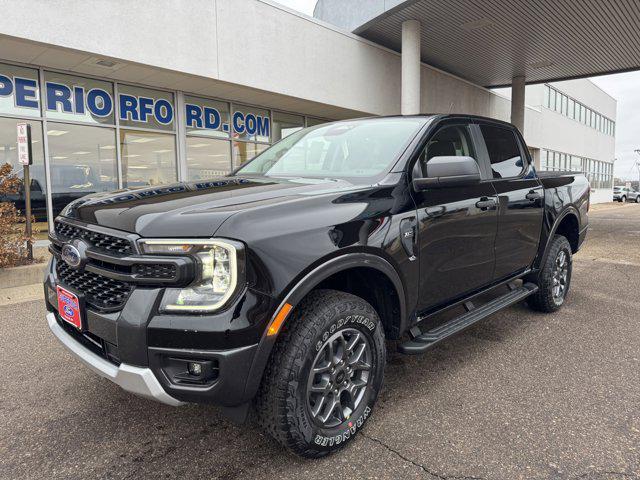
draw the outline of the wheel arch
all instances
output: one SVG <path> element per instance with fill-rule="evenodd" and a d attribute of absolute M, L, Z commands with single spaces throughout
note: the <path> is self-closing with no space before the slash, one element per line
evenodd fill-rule
<path fill-rule="evenodd" d="M 400 275 L 389 261 L 382 257 L 371 253 L 353 252 L 329 259 L 306 274 L 288 290 L 272 317 L 271 322 L 275 319 L 279 312 L 288 304 L 292 310 L 312 291 L 318 288 L 334 288 L 342 282 L 351 273 L 356 273 L 360 279 L 365 272 L 373 273 L 377 279 L 386 279 L 386 287 L 392 287 L 397 299 L 397 314 L 395 318 L 388 317 L 394 308 L 386 306 L 382 313 L 378 312 L 389 337 L 398 339 L 406 328 L 407 322 L 407 312 L 405 290 Z M 279 334 L 267 335 L 268 329 L 265 329 L 254 358 L 252 364 L 245 389 L 245 398 L 249 401 L 255 394 L 260 384 L 265 368 Z M 291 316 L 287 313 L 284 322 Z M 376 308 L 376 300 L 372 304 Z M 352 291 L 336 289 L 353 293 Z M 371 303 L 370 299 L 364 298 Z"/>
<path fill-rule="evenodd" d="M 577 209 L 570 205 L 557 217 L 550 230 L 543 247 L 539 251 L 539 255 L 535 263 L 535 269 L 538 270 L 547 257 L 553 239 L 556 234 L 561 234 L 567 238 L 571 246 L 572 253 L 577 253 L 579 246 L 580 222 L 580 215 Z"/>

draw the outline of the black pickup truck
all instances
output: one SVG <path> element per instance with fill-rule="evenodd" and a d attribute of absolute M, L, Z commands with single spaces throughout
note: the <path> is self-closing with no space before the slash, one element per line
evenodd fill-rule
<path fill-rule="evenodd" d="M 502 308 L 524 300 L 535 310 L 552 313 L 564 304 L 571 280 L 572 256 L 579 250 L 587 231 L 590 187 L 584 175 L 565 173 L 538 175 L 520 133 L 510 124 L 479 117 L 459 115 L 426 115 L 349 120 L 308 128 L 288 136 L 228 176 L 210 180 L 92 195 L 70 203 L 56 220 L 50 237 L 53 256 L 45 280 L 47 319 L 53 334 L 88 367 L 129 391 L 171 405 L 193 402 L 218 404 L 229 417 L 241 422 L 254 410 L 260 423 L 283 445 L 299 455 L 318 457 L 343 447 L 361 428 L 371 413 L 382 384 L 387 340 L 394 340 L 400 353 L 417 355 Z"/>

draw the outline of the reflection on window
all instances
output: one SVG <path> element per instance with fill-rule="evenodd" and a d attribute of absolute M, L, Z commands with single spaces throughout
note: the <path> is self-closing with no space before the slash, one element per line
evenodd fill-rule
<path fill-rule="evenodd" d="M 120 130 L 123 182 L 124 187 L 155 185 L 172 182 L 177 179 L 175 140 L 175 135 L 129 130 Z"/>
<path fill-rule="evenodd" d="M 42 131 L 41 123 L 37 121 L 28 121 L 31 126 L 33 163 L 30 168 L 32 213 L 39 220 L 46 221 L 46 193 Z M 18 163 L 17 150 L 17 123 L 23 123 L 23 120 L 0 118 L 0 164 L 8 163 L 13 167 L 13 171 L 19 178 L 23 178 L 23 165 Z M 20 211 L 24 213 L 24 193 L 23 188 L 17 193 L 4 196 L 0 196 L 0 201 L 12 201 Z"/>
<path fill-rule="evenodd" d="M 189 136 L 187 139 L 187 158 L 188 180 L 194 180 L 207 179 L 219 176 L 224 176 L 230 172 L 231 164 L 230 142 L 225 140 L 219 140 L 200 137 L 195 137 Z"/>
<path fill-rule="evenodd" d="M 301 116 L 278 112 L 274 112 L 272 126 L 272 138 L 274 143 L 300 130 L 304 127 L 304 118 Z"/>
<path fill-rule="evenodd" d="M 113 190 L 117 188 L 117 177 L 115 143 L 115 130 L 108 128 L 82 126 L 49 122 L 47 132 L 49 148 L 49 156 L 51 168 L 51 184 L 54 215 L 58 214 L 70 201 L 91 193 Z"/>
<path fill-rule="evenodd" d="M 266 142 L 270 141 L 269 135 L 270 123 L 269 110 L 239 105 L 234 105 L 234 112 L 232 116 L 232 125 L 234 133 L 234 138 L 251 141 Z"/>
<path fill-rule="evenodd" d="M 0 114 L 4 114 L 34 117 L 40 116 L 40 109 L 38 73 L 37 70 L 33 69 L 9 65 L 0 63 Z"/>
<path fill-rule="evenodd" d="M 233 142 L 233 148 L 234 168 L 236 168 L 248 161 L 252 159 L 260 153 L 265 150 L 270 146 L 268 145 L 251 143 L 249 142 Z"/>
<path fill-rule="evenodd" d="M 516 138 L 512 130 L 506 128 L 489 125 L 481 125 L 482 132 L 486 145 L 488 151 L 494 178 L 509 178 L 519 176 L 522 171 L 524 166 Z"/>
<path fill-rule="evenodd" d="M 51 72 L 45 72 L 46 92 L 46 107 L 45 114 L 50 119 L 65 121 L 74 121 L 114 125 L 115 107 L 113 101 L 113 86 L 109 82 Z"/>
<path fill-rule="evenodd" d="M 120 125 L 137 128 L 156 129 L 166 131 L 173 131 L 175 122 L 175 111 L 173 93 L 120 84 L 118 87 L 118 96 Z"/>
<path fill-rule="evenodd" d="M 229 138 L 229 134 L 230 116 L 228 103 L 197 97 L 185 96 L 185 121 L 187 134 L 194 134 L 222 138 Z"/>

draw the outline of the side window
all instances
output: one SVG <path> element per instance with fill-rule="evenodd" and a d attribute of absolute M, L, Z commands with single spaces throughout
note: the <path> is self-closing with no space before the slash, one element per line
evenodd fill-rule
<path fill-rule="evenodd" d="M 467 156 L 476 159 L 476 157 L 468 126 L 464 125 L 452 125 L 441 128 L 429 141 L 419 159 L 420 165 L 422 172 L 426 171 L 426 163 L 434 157 L 445 156 Z"/>
<path fill-rule="evenodd" d="M 492 125 L 481 125 L 480 127 L 485 141 L 489 156 L 494 178 L 505 178 L 518 177 L 522 172 L 524 168 L 524 164 L 516 138 L 515 134 L 511 129 Z"/>

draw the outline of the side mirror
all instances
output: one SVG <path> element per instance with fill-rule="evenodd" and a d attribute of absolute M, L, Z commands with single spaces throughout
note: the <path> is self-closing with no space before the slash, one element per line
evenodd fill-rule
<path fill-rule="evenodd" d="M 452 186 L 464 186 L 479 183 L 481 179 L 479 167 L 475 159 L 471 157 L 461 156 L 441 156 L 430 159 L 426 165 L 426 176 L 423 178 L 413 178 L 413 184 L 415 191 L 420 191 L 432 188 L 440 188 Z"/>

